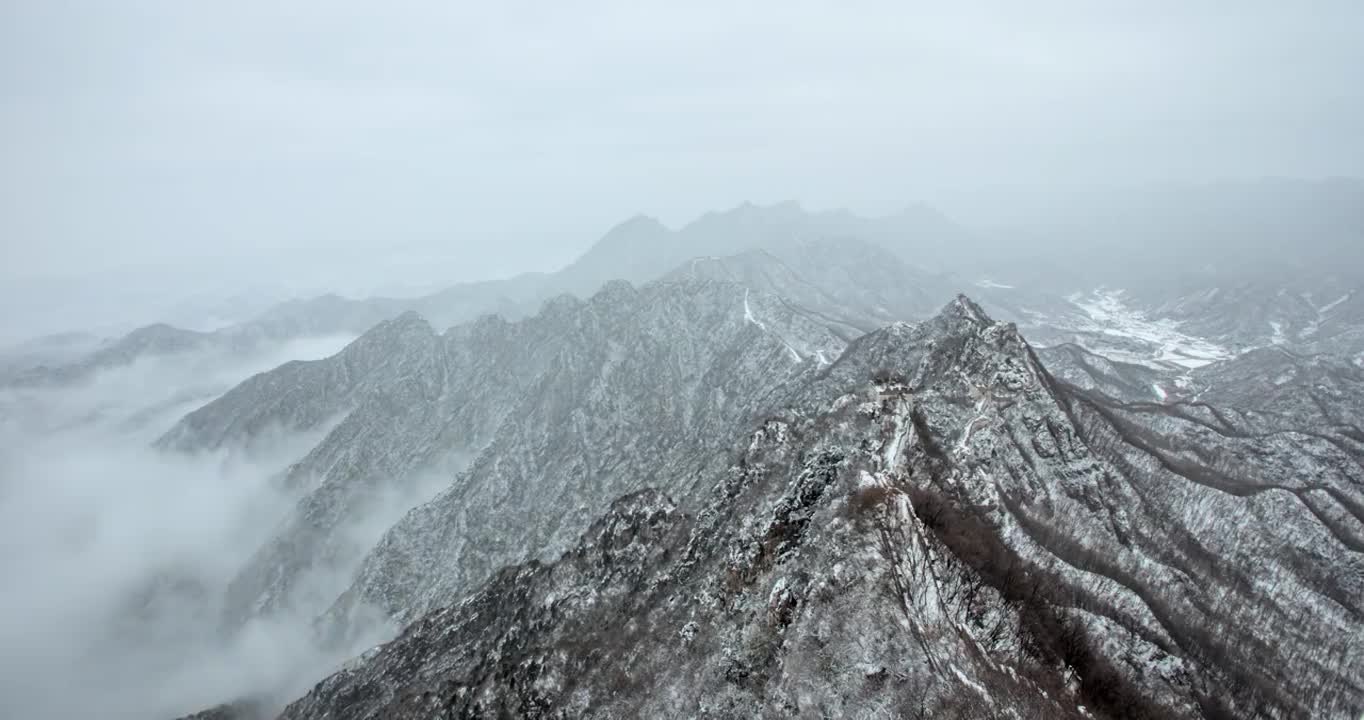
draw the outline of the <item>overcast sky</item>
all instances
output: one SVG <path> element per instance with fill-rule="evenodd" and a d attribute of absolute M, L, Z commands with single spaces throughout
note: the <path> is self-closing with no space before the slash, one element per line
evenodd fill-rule
<path fill-rule="evenodd" d="M 1364 174 L 1364 1 L 952 2 L 439 2 L 6 0 L 0 10 L 0 234 L 5 246 L 0 278 L 15 289 L 112 270 L 152 278 L 170 271 L 240 277 L 235 268 L 256 267 L 259 282 L 367 269 L 376 287 L 416 279 L 436 266 L 451 281 L 560 266 L 618 220 L 642 211 L 676 225 L 707 209 L 796 198 L 808 205 L 885 212 L 962 187 Z"/>

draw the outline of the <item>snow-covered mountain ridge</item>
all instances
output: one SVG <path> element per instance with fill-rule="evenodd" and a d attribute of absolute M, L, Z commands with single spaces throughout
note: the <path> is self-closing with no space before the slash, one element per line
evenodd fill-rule
<path fill-rule="evenodd" d="M 992 322 L 971 302 L 961 298 L 922 326 L 897 325 L 855 340 L 832 364 L 781 382 L 782 409 L 733 436 L 724 462 L 702 467 L 692 482 L 634 491 L 614 503 L 558 560 L 504 568 L 473 594 L 432 611 L 289 707 L 284 717 L 579 716 L 865 715 L 1112 717 L 1345 716 L 1364 703 L 1364 660 L 1359 653 L 1363 569 L 1356 554 L 1364 533 L 1358 469 L 1364 447 L 1349 433 L 1250 427 L 1253 414 L 1231 420 L 1202 406 L 1119 402 L 1055 380 L 1011 326 Z M 452 518 L 438 501 L 419 513 Z"/>
<path fill-rule="evenodd" d="M 397 639 L 359 658 L 288 708 L 288 717 L 875 714 L 1156 717 L 1325 716 L 1362 709 L 1364 661 L 1359 655 L 1364 541 L 1364 437 L 1348 415 L 1294 415 L 1227 396 L 1232 405 L 1126 396 L 1150 389 L 1149 370 L 1071 352 L 1075 380 L 1062 381 L 1022 336 L 963 297 L 918 326 L 900 322 L 848 340 L 847 300 L 817 310 L 747 286 L 749 260 L 736 260 L 718 280 L 703 262 L 643 288 L 614 282 L 587 301 L 562 297 L 520 323 L 491 317 L 439 334 L 411 315 L 385 325 L 332 359 L 283 367 L 242 385 L 166 436 L 177 448 L 247 440 L 228 429 L 281 422 L 305 425 L 341 407 L 346 417 L 289 476 L 308 491 L 294 515 L 234 582 L 235 623 L 285 607 L 319 612 L 324 641 L 344 646 L 376 619 L 407 625 Z M 376 492 L 436 466 L 450 484 L 392 524 L 361 560 L 341 542 Z M 334 604 L 309 581 L 321 566 L 333 577 Z M 1356 380 L 1335 368 L 1340 396 L 1356 393 Z M 320 389 L 283 402 L 307 377 Z M 1238 371 L 1256 376 L 1270 367 L 1257 361 Z"/>

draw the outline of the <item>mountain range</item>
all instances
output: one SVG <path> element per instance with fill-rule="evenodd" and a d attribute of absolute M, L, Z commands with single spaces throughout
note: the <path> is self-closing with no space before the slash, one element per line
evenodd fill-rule
<path fill-rule="evenodd" d="M 361 333 L 380 321 L 413 310 L 439 330 L 493 313 L 512 320 L 534 315 L 542 303 L 564 293 L 586 298 L 611 279 L 643 284 L 705 259 L 726 258 L 730 268 L 704 268 L 701 272 L 734 274 L 805 304 L 842 303 L 864 330 L 892 320 L 925 320 L 944 297 L 966 291 L 996 317 L 1018 324 L 1038 344 L 1076 343 L 1118 358 L 1189 365 L 1272 344 L 1355 359 L 1364 357 L 1364 298 L 1359 291 L 1364 268 L 1338 261 L 1348 237 L 1364 241 L 1364 220 L 1350 202 L 1364 199 L 1364 184 L 1346 182 L 1324 185 L 1231 186 L 1197 191 L 1209 200 L 1196 211 L 1177 193 L 1138 195 L 1073 227 L 1035 220 L 1036 227 L 1007 237 L 966 228 L 922 205 L 886 217 L 864 218 L 845 211 L 811 212 L 792 202 L 763 207 L 750 204 L 706 215 L 674 231 L 643 215 L 616 225 L 574 262 L 554 273 L 529 273 L 506 279 L 462 284 L 420 297 L 351 299 L 330 295 L 281 303 L 252 319 L 208 333 L 153 324 L 89 350 L 92 342 L 72 343 L 73 334 L 45 338 L 0 352 L 0 381 L 13 386 L 70 384 L 147 356 L 165 356 L 197 351 L 240 357 L 292 338 Z M 1224 266 L 1194 261 L 1185 254 L 1198 233 L 1220 247 L 1234 241 L 1234 228 L 1246 240 L 1244 251 L 1227 250 Z M 1165 235 L 1114 245 L 1142 225 L 1131 220 L 1139 212 L 1165 219 L 1149 230 Z M 1252 231 L 1237 211 L 1248 197 L 1256 200 L 1257 225 Z M 839 298 L 815 297 L 790 283 L 793 276 Z M 1061 238 L 1052 242 L 1024 243 L 1033 232 Z M 1090 245 L 1074 235 L 1082 230 L 1094 234 Z M 1289 247 L 1297 253 L 1293 262 L 1282 259 Z"/>
<path fill-rule="evenodd" d="M 130 623 L 157 624 L 156 608 L 182 607 L 224 639 L 287 623 L 304 626 L 323 657 L 349 660 L 303 668 L 307 687 L 268 687 L 192 718 L 665 717 L 1355 717 L 1364 711 L 1364 320 L 1360 281 L 1344 270 L 1312 280 L 1302 273 L 1192 272 L 1159 284 L 1051 283 L 987 257 L 994 245 L 924 208 L 877 220 L 782 205 L 710 214 L 675 232 L 644 216 L 624 222 L 563 271 L 460 286 L 415 300 L 320 298 L 283 304 L 253 320 L 206 334 L 154 324 L 83 355 L 53 341 L 55 363 L 12 371 L 6 384 L 25 393 L 72 387 L 146 358 L 245 357 L 300 337 L 358 335 L 336 354 L 261 371 L 179 417 L 152 443 L 157 454 L 192 459 L 248 454 L 282 436 L 311 438 L 270 484 L 291 501 L 283 519 L 226 579 L 174 565 L 138 592 Z"/>
<path fill-rule="evenodd" d="M 1364 445 L 1356 425 L 1296 427 L 1277 414 L 1201 403 L 1127 402 L 1056 379 L 1012 325 L 995 322 L 965 297 L 918 326 L 897 323 L 849 341 L 824 363 L 786 326 L 774 331 L 737 285 L 662 282 L 639 289 L 615 283 L 581 306 L 549 308 L 534 321 L 592 328 L 609 309 L 630 309 L 608 335 L 622 345 L 570 344 L 451 486 L 398 521 L 375 545 L 321 625 L 333 641 L 368 610 L 406 625 L 397 639 L 365 654 L 285 710 L 285 717 L 399 717 L 516 715 L 593 716 L 876 714 L 977 717 L 1004 706 L 1028 716 L 1330 716 L 1354 709 L 1364 693 L 1359 652 L 1364 507 L 1358 481 Z M 684 317 L 704 328 L 738 333 L 732 343 L 716 337 L 688 368 L 721 361 L 726 372 L 680 372 L 671 365 L 690 349 Z M 664 357 L 644 352 L 648 336 L 627 329 L 664 322 L 636 308 L 677 307 Z M 728 389 L 686 383 L 687 376 L 726 378 Z M 805 337 L 836 338 L 814 325 Z"/>

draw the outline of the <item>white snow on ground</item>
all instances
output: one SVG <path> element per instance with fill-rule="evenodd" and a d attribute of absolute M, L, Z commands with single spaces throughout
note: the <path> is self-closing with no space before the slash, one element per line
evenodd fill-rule
<path fill-rule="evenodd" d="M 1161 402 L 1165 402 L 1168 398 L 1168 395 L 1164 388 L 1158 383 L 1152 383 L 1151 388 L 1154 393 Z"/>
<path fill-rule="evenodd" d="M 1179 322 L 1167 319 L 1151 320 L 1138 310 L 1128 307 L 1122 299 L 1123 291 L 1100 289 L 1088 296 L 1072 295 L 1067 299 L 1089 314 L 1089 323 L 1076 329 L 1108 335 L 1115 338 L 1139 341 L 1151 347 L 1149 353 L 1140 353 L 1121 348 L 1104 347 L 1095 350 L 1112 359 L 1149 365 L 1153 362 L 1178 365 L 1188 369 L 1200 367 L 1233 356 L 1229 350 L 1210 341 L 1179 331 Z"/>
<path fill-rule="evenodd" d="M 1278 345 L 1286 344 L 1287 338 L 1283 328 L 1283 323 L 1276 321 L 1268 321 L 1272 331 L 1271 344 Z"/>
<path fill-rule="evenodd" d="M 984 410 L 989 404 L 987 398 L 983 397 L 975 404 L 975 412 L 977 413 L 964 427 L 960 438 L 955 449 L 956 455 L 961 455 L 966 449 L 974 433 L 988 422 L 988 415 Z"/>
<path fill-rule="evenodd" d="M 953 672 L 961 682 L 971 688 L 990 704 L 993 704 L 993 699 L 986 688 L 968 678 L 963 672 L 959 670 L 955 664 L 949 664 Z"/>
<path fill-rule="evenodd" d="M 752 312 L 749 302 L 749 290 L 745 288 L 744 303 L 744 314 L 745 320 L 759 326 L 760 329 L 766 331 L 765 325 L 756 319 Z"/>
<path fill-rule="evenodd" d="M 903 401 L 897 404 L 902 412 L 896 414 L 895 421 L 895 431 L 891 440 L 883 449 L 882 466 L 884 471 L 889 472 L 894 470 L 903 448 L 908 432 L 908 424 L 904 416 L 908 411 L 903 405 Z"/>
<path fill-rule="evenodd" d="M 1315 335 L 1320 326 L 1320 314 L 1317 319 L 1307 322 L 1298 332 L 1298 339 L 1305 339 L 1310 338 Z"/>
<path fill-rule="evenodd" d="M 1346 293 L 1330 303 L 1317 307 L 1317 318 L 1309 322 L 1298 334 L 1298 338 L 1311 338 L 1316 332 L 1328 313 L 1351 297 L 1353 293 Z M 1312 301 L 1310 294 L 1304 293 L 1303 296 L 1310 304 Z"/>
<path fill-rule="evenodd" d="M 1347 293 L 1339 298 L 1318 308 L 1318 312 L 1324 315 L 1350 298 L 1353 293 Z"/>
<path fill-rule="evenodd" d="M 755 318 L 749 303 L 749 291 L 746 287 L 743 301 L 745 322 L 750 322 L 756 325 L 766 333 L 768 330 L 765 324 Z M 795 362 L 799 363 L 804 361 L 801 355 L 783 338 L 779 334 L 773 333 L 789 352 Z"/>
<path fill-rule="evenodd" d="M 1315 335 L 1326 315 L 1335 308 L 1350 298 L 1353 293 L 1346 293 L 1330 303 L 1317 307 L 1317 318 L 1307 323 L 1298 333 L 1299 339 L 1310 338 Z M 1301 296 L 1311 304 L 1313 301 L 1309 293 L 1305 293 Z"/>
<path fill-rule="evenodd" d="M 1015 286 L 999 283 L 990 279 L 987 278 L 976 281 L 976 285 L 983 288 L 1002 289 L 1014 289 Z"/>

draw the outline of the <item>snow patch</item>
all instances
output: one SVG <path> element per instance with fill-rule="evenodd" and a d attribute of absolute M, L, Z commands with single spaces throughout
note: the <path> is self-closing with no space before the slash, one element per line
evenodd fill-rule
<path fill-rule="evenodd" d="M 1300 339 L 1313 337 L 1320 327 L 1322 322 L 1331 311 L 1352 297 L 1353 293 L 1350 292 L 1345 294 L 1333 301 L 1317 308 L 1317 317 L 1313 320 L 1307 323 L 1305 327 L 1299 331 L 1298 336 Z M 1303 293 L 1306 300 L 1311 303 L 1310 295 Z"/>
<path fill-rule="evenodd" d="M 757 319 L 753 313 L 749 301 L 749 289 L 745 288 L 743 304 L 745 321 L 756 325 L 766 333 L 768 330 L 765 324 Z M 786 340 L 776 333 L 773 333 L 784 346 L 790 354 L 794 362 L 800 363 L 805 360 L 796 349 L 791 346 Z"/>
<path fill-rule="evenodd" d="M 900 417 L 895 417 L 895 431 L 891 441 L 887 443 L 883 450 L 883 469 L 888 472 L 893 471 L 897 460 L 900 456 L 908 433 L 908 424 Z"/>
<path fill-rule="evenodd" d="M 1180 331 L 1178 322 L 1170 319 L 1151 320 L 1141 312 L 1126 305 L 1122 298 L 1124 291 L 1101 289 L 1086 297 L 1077 293 L 1067 298 L 1089 316 L 1089 322 L 1078 329 L 1118 338 L 1137 340 L 1151 347 L 1151 352 L 1144 354 L 1121 348 L 1103 348 L 1097 350 L 1112 359 L 1148 365 L 1173 364 L 1189 369 L 1197 368 L 1231 357 L 1232 353 L 1225 348 L 1209 341 Z"/>
<path fill-rule="evenodd" d="M 969 679 L 963 672 L 959 670 L 955 664 L 949 664 L 953 672 L 961 682 L 973 690 L 989 703 L 993 705 L 993 698 L 985 687 Z"/>
<path fill-rule="evenodd" d="M 768 603 L 770 606 L 778 604 L 786 590 L 787 581 L 785 577 L 782 577 L 777 580 L 769 594 Z"/>
<path fill-rule="evenodd" d="M 1283 324 L 1277 321 L 1268 321 L 1272 333 L 1270 342 L 1274 345 L 1284 345 L 1287 341 L 1287 337 L 1284 331 Z"/>
<path fill-rule="evenodd" d="M 766 331 L 765 325 L 761 322 L 757 320 L 752 312 L 749 302 L 749 291 L 746 287 L 743 304 L 744 308 L 744 315 L 745 321 L 755 324 L 761 329 Z"/>
<path fill-rule="evenodd" d="M 1349 299 L 1353 293 L 1346 293 L 1339 298 L 1318 308 L 1318 312 L 1323 315 L 1330 312 L 1332 310 Z"/>

